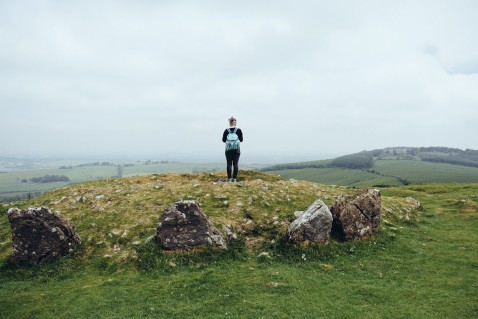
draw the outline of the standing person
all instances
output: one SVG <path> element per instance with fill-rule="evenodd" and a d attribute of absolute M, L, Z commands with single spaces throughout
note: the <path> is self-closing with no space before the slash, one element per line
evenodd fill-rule
<path fill-rule="evenodd" d="M 240 144 L 243 140 L 243 135 L 241 129 L 236 127 L 237 120 L 233 117 L 228 119 L 230 127 L 224 131 L 222 140 L 225 144 L 226 147 L 225 154 L 227 162 L 227 173 L 229 182 L 237 182 L 238 167 L 238 163 L 240 155 Z M 234 168 L 233 174 L 231 177 L 232 169 L 232 165 Z"/>

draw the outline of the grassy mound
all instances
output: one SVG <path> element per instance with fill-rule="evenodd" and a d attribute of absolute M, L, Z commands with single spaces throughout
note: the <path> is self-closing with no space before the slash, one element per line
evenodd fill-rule
<path fill-rule="evenodd" d="M 108 263 L 125 261 L 133 262 L 137 259 L 138 251 L 149 242 L 153 242 L 159 217 L 168 206 L 177 201 L 184 200 L 196 200 L 201 204 L 201 208 L 219 230 L 227 227 L 244 239 L 248 250 L 268 248 L 281 241 L 290 223 L 295 219 L 294 212 L 305 209 L 317 199 L 321 199 L 329 206 L 334 202 L 336 197 L 352 191 L 344 187 L 325 186 L 303 181 L 286 180 L 278 176 L 252 171 L 242 171 L 238 183 L 228 183 L 217 180 L 226 180 L 225 174 L 211 173 L 151 175 L 129 178 L 100 180 L 57 189 L 33 200 L 19 203 L 18 207 L 22 208 L 30 206 L 47 206 L 69 218 L 74 224 L 84 244 L 76 257 L 86 262 L 97 259 L 106 259 Z M 383 214 L 390 214 L 392 208 L 397 211 L 408 205 L 405 201 L 392 198 L 384 199 Z M 0 254 L 4 261 L 8 256 L 9 239 L 7 226 L 3 220 L 1 241 L 6 243 Z M 394 219 L 393 215 L 388 219 Z"/>
<path fill-rule="evenodd" d="M 296 247 L 285 243 L 283 237 L 297 210 L 304 210 L 317 199 L 322 199 L 329 207 L 339 195 L 357 191 L 346 187 L 322 185 L 304 181 L 286 180 L 278 176 L 252 171 L 241 171 L 238 183 L 217 182 L 217 178 L 226 179 L 225 173 L 169 174 L 93 181 L 57 189 L 32 200 L 14 204 L 20 208 L 31 206 L 48 206 L 72 220 L 83 242 L 78 251 L 51 264 L 33 267 L 11 265 L 8 261 L 11 251 L 11 235 L 6 211 L 10 206 L 1 206 L 0 221 L 0 317 L 13 318 L 57 317 L 62 318 L 106 317 L 110 318 L 139 317 L 240 317 L 245 318 L 268 317 L 334 318 L 409 317 L 474 317 L 478 308 L 476 295 L 478 278 L 476 261 L 478 216 L 478 185 L 434 184 L 382 189 L 382 221 L 379 233 L 364 241 L 341 243 L 332 239 L 327 246 Z M 227 252 L 206 251 L 182 255 L 163 254 L 152 239 L 156 233 L 156 224 L 163 210 L 180 199 L 197 200 L 204 212 L 219 230 L 227 225 L 238 234 L 238 239 L 229 241 Z M 416 210 L 411 196 L 423 205 Z"/>

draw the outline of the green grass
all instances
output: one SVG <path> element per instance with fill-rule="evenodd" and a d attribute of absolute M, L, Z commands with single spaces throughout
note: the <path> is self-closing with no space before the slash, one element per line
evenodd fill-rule
<path fill-rule="evenodd" d="M 284 177 L 310 181 L 330 185 L 334 184 L 338 185 L 355 187 L 359 188 L 364 187 L 372 187 L 385 185 L 396 186 L 404 185 L 405 180 L 411 183 L 478 183 L 478 168 L 439 163 L 426 162 L 419 160 L 399 160 L 391 159 L 389 160 L 376 160 L 374 166 L 368 171 L 359 169 L 339 168 L 316 168 L 294 169 L 271 171 L 268 173 L 277 174 Z"/>
<path fill-rule="evenodd" d="M 338 195 L 352 191 L 348 188 L 326 186 L 303 181 L 287 181 L 273 175 L 244 171 L 240 176 L 242 184 L 212 183 L 220 174 L 173 174 L 89 182 L 60 189 L 16 206 L 38 205 L 83 191 L 89 201 L 74 208 L 65 200 L 54 207 L 74 222 L 83 242 L 81 250 L 48 266 L 16 266 L 8 263 L 11 247 L 10 231 L 5 207 L 0 206 L 0 262 L 0 318 L 224 318 L 475 318 L 478 314 L 478 184 L 440 184 L 407 186 L 382 189 L 382 222 L 380 232 L 367 240 L 343 243 L 331 239 L 330 245 L 302 248 L 288 245 L 281 239 L 296 210 L 302 210 L 319 197 L 330 206 Z M 229 249 L 223 252 L 210 251 L 181 255 L 164 254 L 153 242 L 146 242 L 146 238 L 155 233 L 156 223 L 163 209 L 180 197 L 187 199 L 196 199 L 217 228 L 228 222 L 237 228 L 246 227 L 245 217 L 254 220 L 244 232 L 238 231 L 239 239 L 228 243 Z M 108 235 L 112 229 L 129 230 L 124 239 Z M 420 209 L 410 210 L 408 195 L 422 202 Z M 121 251 L 104 258 L 114 244 L 121 246 Z M 264 239 L 258 247 L 249 245 L 250 239 Z M 100 192 L 110 200 L 101 201 L 92 200 Z M 273 225 L 273 215 L 278 217 L 279 225 Z M 267 252 L 269 256 L 258 256 L 262 252 Z M 140 239 L 140 246 L 131 244 Z"/>
<path fill-rule="evenodd" d="M 450 164 L 434 163 L 415 160 L 379 160 L 375 162 L 373 169 L 385 175 L 392 176 L 397 176 L 410 181 L 413 183 L 478 183 L 478 168 L 454 165 Z"/>
<path fill-rule="evenodd" d="M 402 181 L 395 177 L 387 176 L 377 176 L 376 174 L 376 178 L 369 180 L 363 180 L 356 182 L 353 183 L 348 186 L 350 186 L 358 188 L 375 187 L 380 187 L 385 185 L 388 186 L 400 186 L 404 185 Z"/>
<path fill-rule="evenodd" d="M 366 181 L 368 187 L 371 182 L 380 177 L 378 175 L 357 169 L 337 168 L 308 168 L 304 169 L 293 169 L 267 172 L 272 174 L 276 174 L 286 178 L 292 178 L 300 180 L 307 180 L 313 182 L 330 185 L 336 184 L 334 185 L 350 186 L 356 183 Z"/>

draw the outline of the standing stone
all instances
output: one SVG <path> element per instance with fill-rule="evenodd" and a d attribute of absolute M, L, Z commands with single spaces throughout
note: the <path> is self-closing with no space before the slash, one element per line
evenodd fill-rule
<path fill-rule="evenodd" d="M 287 237 L 289 241 L 305 245 L 312 243 L 318 243 L 327 244 L 332 226 L 332 215 L 328 208 L 323 201 L 317 200 L 298 218 L 292 222 L 287 231 Z"/>
<path fill-rule="evenodd" d="M 342 241 L 347 241 L 366 238 L 378 232 L 380 221 L 381 197 L 380 190 L 372 189 L 354 198 L 350 198 L 342 195 L 337 200 L 330 208 L 333 216 L 333 221 L 332 232 L 333 236 Z"/>
<path fill-rule="evenodd" d="M 73 223 L 58 213 L 52 212 L 46 207 L 37 208 L 32 207 L 22 210 L 11 208 L 8 212 L 8 216 L 12 230 L 13 253 L 11 259 L 12 262 L 19 263 L 42 264 L 56 259 L 73 251 L 74 245 L 81 245 L 81 240 L 76 231 Z"/>
<path fill-rule="evenodd" d="M 227 249 L 226 242 L 222 234 L 215 228 L 207 217 L 201 210 L 197 201 L 192 200 L 190 201 L 182 201 L 174 203 L 163 212 L 159 220 L 157 230 L 157 244 L 166 250 L 191 250 L 195 248 L 203 248 L 208 246 L 218 249 Z"/>

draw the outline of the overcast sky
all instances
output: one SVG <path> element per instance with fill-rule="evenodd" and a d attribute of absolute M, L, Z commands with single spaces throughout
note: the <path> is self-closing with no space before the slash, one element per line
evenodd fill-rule
<path fill-rule="evenodd" d="M 224 161 L 224 148 L 221 138 L 229 117 L 234 114 L 244 134 L 241 160 L 279 159 L 310 160 L 392 146 L 442 146 L 478 149 L 478 1 L 276 1 L 82 1 L 0 1 L 0 155 L 121 157 L 161 159 L 173 154 L 187 161 L 203 160 Z"/>

